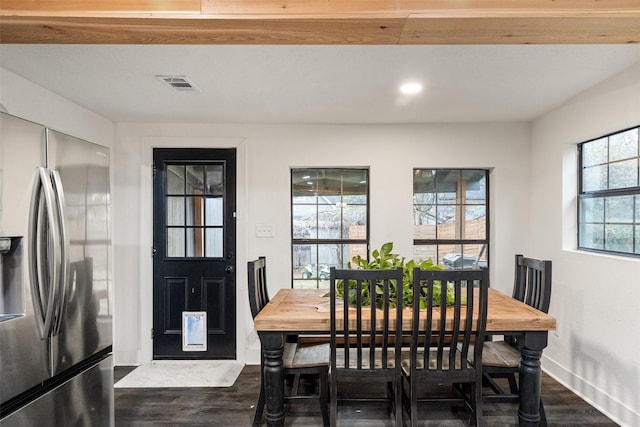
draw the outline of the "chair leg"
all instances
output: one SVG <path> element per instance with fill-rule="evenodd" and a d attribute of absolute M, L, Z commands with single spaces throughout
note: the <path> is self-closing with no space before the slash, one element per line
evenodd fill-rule
<path fill-rule="evenodd" d="M 474 407 L 475 425 L 478 427 L 483 427 L 483 422 L 482 415 L 483 417 L 482 394 L 482 389 L 479 383 L 471 384 L 472 401 L 473 409 Z"/>
<path fill-rule="evenodd" d="M 410 384 L 410 407 L 411 405 L 410 411 L 411 427 L 417 427 L 418 417 L 417 393 L 417 381 L 409 380 Z"/>
<path fill-rule="evenodd" d="M 257 404 L 256 405 L 254 417 L 253 422 L 253 427 L 259 427 L 262 423 L 262 418 L 264 410 L 266 403 L 265 389 L 264 368 L 264 356 L 261 361 L 260 372 L 261 372 L 260 385 L 260 392 Z M 264 354 L 261 347 L 261 354 Z"/>
<path fill-rule="evenodd" d="M 395 427 L 403 427 L 403 416 L 402 393 L 402 388 L 401 384 L 402 378 L 396 378 L 394 386 L 395 386 L 395 402 L 394 406 L 395 416 Z"/>
<path fill-rule="evenodd" d="M 511 394 L 519 394 L 518 387 L 514 374 L 510 374 L 508 377 L 509 384 L 510 388 Z"/>
<path fill-rule="evenodd" d="M 322 413 L 323 423 L 324 426 L 329 426 L 331 422 L 329 414 L 329 395 L 328 374 L 328 370 L 324 370 L 320 372 L 319 381 L 319 398 L 321 413 Z"/>
<path fill-rule="evenodd" d="M 337 427 L 337 385 L 335 379 L 331 379 L 330 384 L 330 407 L 331 405 L 330 412 L 330 427 Z"/>
<path fill-rule="evenodd" d="M 389 415 L 390 414 L 395 414 L 396 412 L 396 407 L 395 386 L 395 382 L 393 381 L 388 381 L 386 384 L 386 398 L 389 403 L 388 408 Z"/>
<path fill-rule="evenodd" d="M 258 401 L 256 405 L 254 417 L 252 425 L 253 427 L 257 427 L 261 426 L 262 422 L 262 417 L 265 405 L 265 397 L 264 386 L 261 381 L 260 393 Z"/>

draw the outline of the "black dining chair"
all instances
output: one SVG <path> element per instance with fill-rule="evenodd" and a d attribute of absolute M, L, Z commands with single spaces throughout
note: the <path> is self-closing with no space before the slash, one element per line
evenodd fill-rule
<path fill-rule="evenodd" d="M 413 427 L 418 426 L 419 414 L 419 403 L 445 405 L 463 403 L 470 413 L 469 425 L 482 426 L 482 364 L 475 365 L 468 362 L 467 355 L 473 351 L 476 360 L 481 361 L 487 318 L 487 301 L 489 278 L 488 269 L 440 270 L 423 270 L 415 268 L 414 273 L 410 349 L 402 356 L 403 390 L 403 400 L 408 409 Z M 444 393 L 426 389 L 430 386 L 450 384 L 451 388 Z"/>
<path fill-rule="evenodd" d="M 484 393 L 483 401 L 487 403 L 499 403 L 504 402 L 517 403 L 519 399 L 519 386 L 515 376 L 519 373 L 520 351 L 517 336 L 506 335 L 503 340 L 485 342 L 482 363 L 485 384 L 492 390 L 491 394 Z M 548 260 L 541 260 L 525 257 L 519 254 L 515 256 L 515 277 L 512 297 L 547 314 L 550 305 L 552 269 L 552 262 Z M 499 378 L 506 378 L 509 384 L 508 391 L 495 380 Z M 542 401 L 539 406 L 543 426 L 546 425 L 546 418 Z"/>
<path fill-rule="evenodd" d="M 395 328 L 394 321 L 402 325 L 403 269 L 371 270 L 344 269 L 338 270 L 334 266 L 330 270 L 330 328 L 331 358 L 330 378 L 331 426 L 336 426 L 337 420 L 338 404 L 350 402 L 386 402 L 395 415 L 395 426 L 402 426 L 401 386 L 400 359 L 402 327 Z M 344 383 L 357 383 L 359 387 L 348 387 L 351 392 L 338 394 L 338 387 Z M 337 323 L 338 317 L 343 319 L 342 326 Z M 380 390 L 376 390 L 376 384 L 380 384 Z"/>
<path fill-rule="evenodd" d="M 329 425 L 328 398 L 329 344 L 321 344 L 299 345 L 294 339 L 294 342 L 285 342 L 283 356 L 284 374 L 285 378 L 290 379 L 291 386 L 285 392 L 284 400 L 286 403 L 303 402 L 309 399 L 317 399 L 319 403 L 324 425 Z M 248 262 L 248 282 L 249 302 L 252 315 L 254 319 L 263 308 L 268 304 L 269 300 L 266 278 L 266 257 L 260 257 L 256 260 Z M 266 399 L 264 383 L 264 355 L 262 343 L 262 334 L 258 333 L 261 343 L 261 383 L 260 392 L 254 416 L 253 427 L 261 426 Z M 299 394 L 301 378 L 312 382 L 312 386 L 306 389 L 312 389 L 311 393 Z M 318 393 L 315 392 L 317 382 Z"/>

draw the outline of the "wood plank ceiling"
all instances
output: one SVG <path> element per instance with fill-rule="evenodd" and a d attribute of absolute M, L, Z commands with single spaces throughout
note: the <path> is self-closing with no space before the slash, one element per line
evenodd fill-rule
<path fill-rule="evenodd" d="M 100 44 L 402 44 L 607 44 L 640 43 L 640 0 L 285 0 L 51 0 L 2 0 L 0 4 L 0 43 Z"/>

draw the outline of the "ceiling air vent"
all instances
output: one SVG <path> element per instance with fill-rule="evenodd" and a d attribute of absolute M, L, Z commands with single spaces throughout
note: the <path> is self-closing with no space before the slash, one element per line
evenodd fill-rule
<path fill-rule="evenodd" d="M 179 91 L 199 91 L 201 90 L 184 75 L 155 75 L 159 80 L 173 89 Z"/>

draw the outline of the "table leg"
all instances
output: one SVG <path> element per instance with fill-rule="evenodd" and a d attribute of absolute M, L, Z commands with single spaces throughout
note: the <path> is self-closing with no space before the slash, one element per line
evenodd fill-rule
<path fill-rule="evenodd" d="M 275 332 L 260 332 L 264 354 L 264 375 L 265 383 L 266 413 L 265 415 L 267 426 L 272 427 L 279 427 L 284 426 L 284 379 L 283 360 L 284 334 Z"/>
<path fill-rule="evenodd" d="M 541 421 L 540 411 L 541 385 L 542 378 L 540 358 L 541 358 L 543 349 L 547 346 L 548 332 L 544 331 L 526 332 L 523 337 L 523 342 L 520 347 L 521 353 L 521 358 L 519 370 L 520 394 L 519 409 L 518 414 L 520 426 L 539 426 Z"/>

